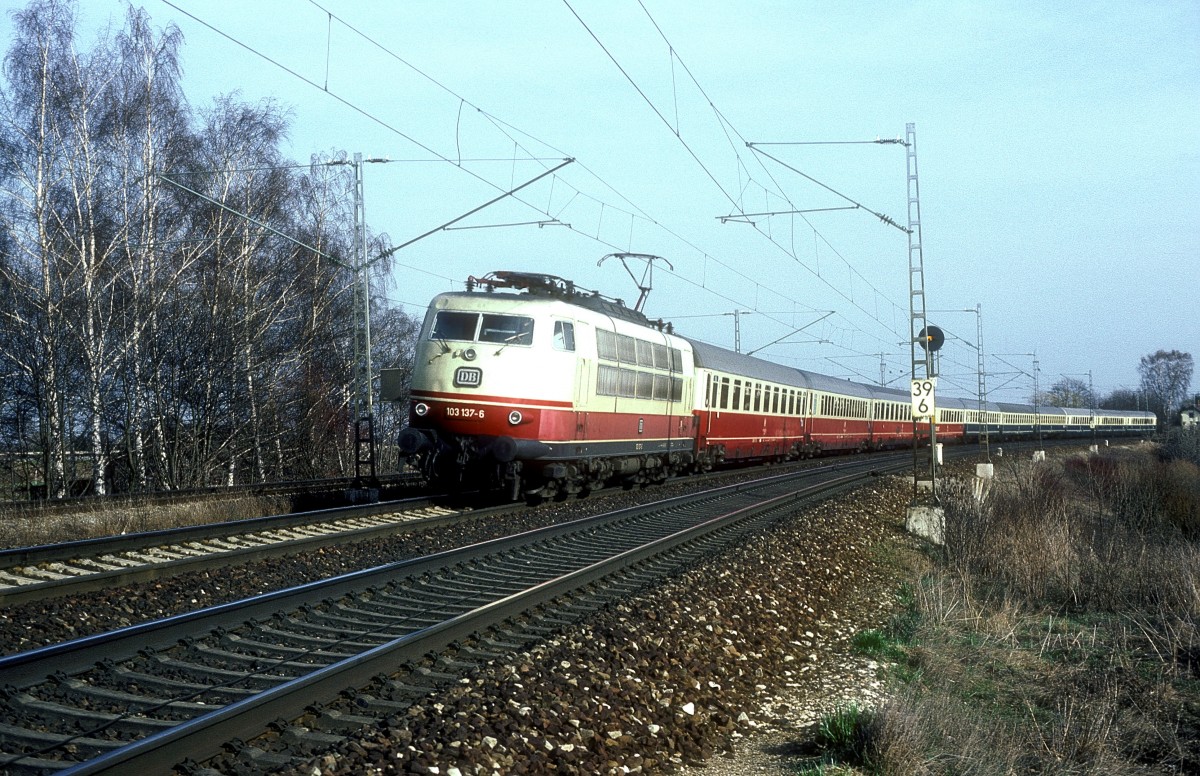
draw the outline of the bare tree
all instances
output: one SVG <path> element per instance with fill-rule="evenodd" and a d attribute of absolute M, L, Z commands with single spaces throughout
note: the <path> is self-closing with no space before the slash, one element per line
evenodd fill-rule
<path fill-rule="evenodd" d="M 351 302 L 352 182 L 346 168 L 315 161 L 304 174 L 279 152 L 288 127 L 287 111 L 271 101 L 251 105 L 225 95 L 194 115 L 180 89 L 181 36 L 176 28 L 154 31 L 144 11 L 128 8 L 120 31 L 103 34 L 87 52 L 76 47 L 74 0 L 36 0 L 13 16 L 16 36 L 6 58 L 0 105 L 0 403 L 0 443 L 39 454 L 48 494 L 59 498 L 69 491 L 76 449 L 89 462 L 94 488 L 168 488 L 347 473 L 353 461 L 349 400 L 354 309 Z M 410 357 L 416 321 L 390 309 L 375 285 L 376 363 L 396 363 Z M 368 256 L 383 256 L 387 235 L 370 237 Z M 390 271 L 385 259 L 370 270 L 382 282 Z M 385 426 L 403 420 L 383 407 Z M 292 234 L 310 248 L 279 237 Z"/>
<path fill-rule="evenodd" d="M 1194 367 L 1193 359 L 1190 354 L 1176 350 L 1167 351 L 1160 350 L 1154 353 L 1142 357 L 1139 363 L 1139 372 L 1141 376 L 1141 387 L 1148 400 L 1149 406 L 1158 416 L 1160 428 L 1165 427 L 1187 396 Z"/>
<path fill-rule="evenodd" d="M 1095 397 L 1088 383 L 1080 379 L 1069 377 L 1062 377 L 1040 396 L 1040 404 L 1044 406 L 1050 406 L 1072 408 L 1095 408 Z"/>
<path fill-rule="evenodd" d="M 1145 401 L 1139 391 L 1126 388 L 1118 388 L 1099 401 L 1099 407 L 1103 409 L 1126 410 L 1138 410 L 1145 409 Z"/>
<path fill-rule="evenodd" d="M 45 0 L 13 14 L 14 43 L 3 62 L 7 84 L 3 102 L 3 188 L 0 209 L 11 250 L 2 269 L 5 295 L 17 304 L 2 311 L 12 329 L 23 334 L 3 344 L 8 362 L 24 376 L 36 406 L 39 446 L 43 456 L 42 475 L 47 494 L 60 498 L 66 494 L 68 364 L 72 362 L 68 352 L 67 303 L 71 288 L 60 263 L 55 211 L 55 195 L 67 175 L 56 148 L 63 134 L 57 122 L 65 99 L 60 85 L 70 83 L 69 67 L 63 63 L 62 52 L 73 49 L 74 12 L 70 4 Z"/>
<path fill-rule="evenodd" d="M 151 487 L 151 471 L 158 471 L 153 486 L 170 488 L 163 415 L 154 398 L 161 395 L 161 373 L 154 368 L 155 342 L 161 335 L 161 310 L 195 255 L 171 250 L 172 241 L 182 235 L 174 232 L 176 205 L 170 188 L 159 185 L 156 175 L 180 163 L 192 145 L 188 124 L 189 112 L 179 87 L 180 74 L 178 56 L 183 37 L 174 26 L 155 36 L 144 10 L 128 8 L 126 27 L 116 35 L 113 59 L 117 64 L 108 102 L 109 156 L 117 173 L 111 200 L 124 226 L 125 241 L 119 246 L 127 285 L 122 330 L 125 355 L 120 390 L 124 413 L 119 419 L 123 425 L 124 452 L 133 486 L 141 491 Z M 152 470 L 147 460 L 147 448 L 154 450 L 155 465 Z"/>

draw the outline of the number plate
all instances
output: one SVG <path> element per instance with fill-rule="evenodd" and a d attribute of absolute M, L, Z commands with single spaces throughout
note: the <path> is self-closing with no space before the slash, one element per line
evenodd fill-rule
<path fill-rule="evenodd" d="M 445 409 L 445 417 L 449 419 L 462 420 L 468 420 L 472 421 L 485 419 L 485 409 L 481 408 L 467 407 L 447 406 Z"/>

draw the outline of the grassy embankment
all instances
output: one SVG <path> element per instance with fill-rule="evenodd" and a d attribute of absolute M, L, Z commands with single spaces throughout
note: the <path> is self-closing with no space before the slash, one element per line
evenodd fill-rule
<path fill-rule="evenodd" d="M 35 506 L 7 505 L 0 512 L 0 548 L 19 547 L 217 522 L 222 522 L 291 512 L 290 499 L 285 497 L 245 495 L 221 499 L 199 499 L 168 504 L 142 504 L 133 499 L 99 498 L 70 513 L 39 509 Z"/>
<path fill-rule="evenodd" d="M 1200 774 L 1200 435 L 1176 435 L 1160 448 L 1115 449 L 1038 464 L 1001 459 L 992 493 L 982 504 L 963 491 L 945 495 L 947 546 L 908 560 L 911 582 L 901 589 L 901 612 L 886 630 L 858 633 L 856 648 L 886 662 L 892 700 L 877 709 L 846 708 L 824 719 L 810 756 L 793 764 L 803 776 L 953 774 Z"/>

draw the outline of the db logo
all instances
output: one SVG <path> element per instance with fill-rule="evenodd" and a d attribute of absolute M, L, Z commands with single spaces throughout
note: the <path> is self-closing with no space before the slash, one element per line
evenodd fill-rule
<path fill-rule="evenodd" d="M 482 378 L 482 370 L 476 367 L 459 367 L 454 374 L 454 385 L 460 387 L 477 387 L 481 384 Z"/>

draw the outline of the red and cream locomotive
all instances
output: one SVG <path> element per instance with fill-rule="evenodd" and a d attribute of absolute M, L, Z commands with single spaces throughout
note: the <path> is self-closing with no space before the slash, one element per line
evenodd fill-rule
<path fill-rule="evenodd" d="M 797 459 L 830 451 L 881 449 L 913 443 L 909 393 L 835 378 L 776 364 L 675 335 L 668 324 L 653 321 L 619 302 L 550 275 L 497 271 L 467 283 L 467 291 L 440 294 L 431 302 L 420 334 L 410 388 L 410 419 L 398 438 L 399 451 L 434 480 L 504 488 L 513 496 L 581 494 L 608 482 L 647 483 L 736 461 Z M 1106 411 L 1102 418 L 1089 411 L 1048 408 L 990 404 L 980 413 L 976 402 L 939 398 L 939 438 L 950 443 L 975 436 L 986 422 L 993 434 L 1012 437 L 1032 432 L 1037 418 L 1046 434 L 1090 431 L 1093 423 L 1107 434 L 1153 431 L 1154 414 Z"/>

